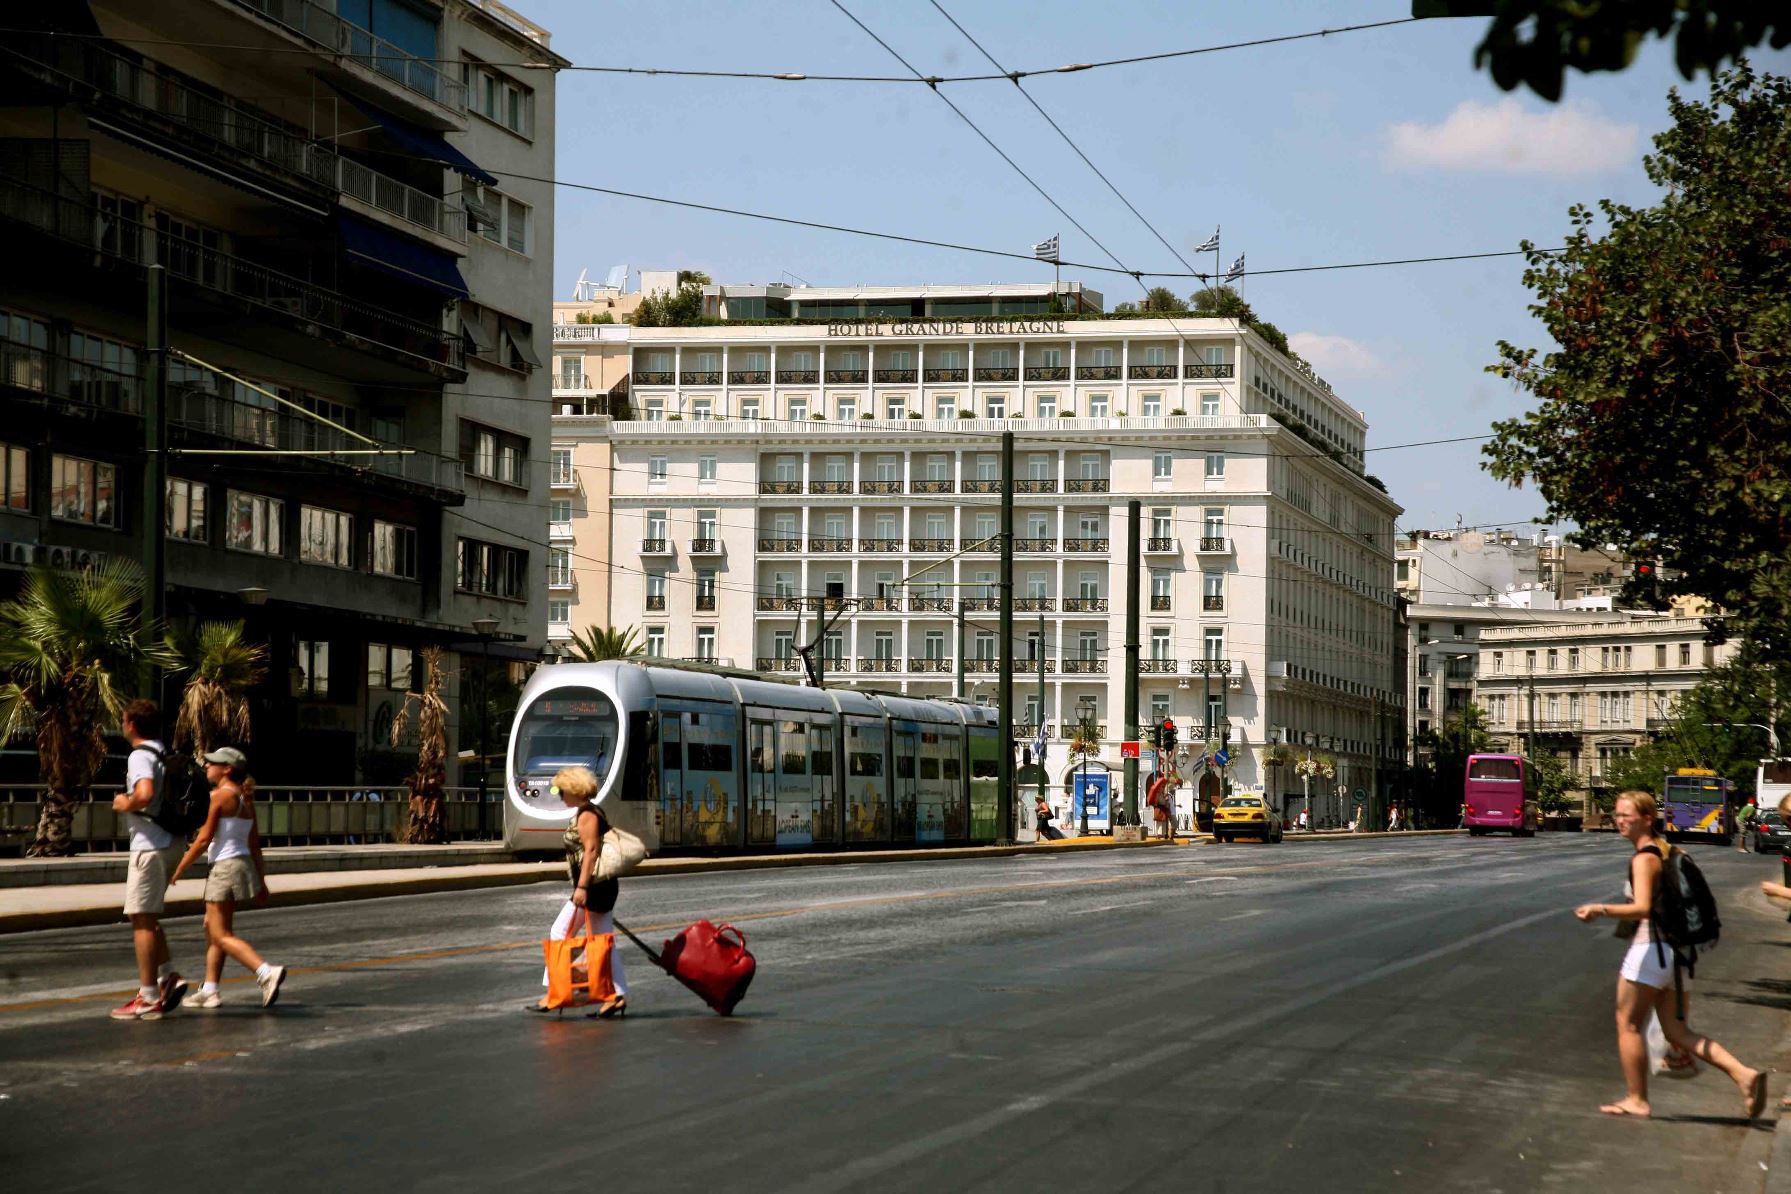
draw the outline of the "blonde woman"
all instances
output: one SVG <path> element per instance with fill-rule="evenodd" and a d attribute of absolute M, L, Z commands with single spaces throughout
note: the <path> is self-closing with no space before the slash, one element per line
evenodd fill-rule
<path fill-rule="evenodd" d="M 594 801 L 598 785 L 593 772 L 584 766 L 561 769 L 553 778 L 552 790 L 575 815 L 566 835 L 568 874 L 573 886 L 550 931 L 550 939 L 564 940 L 582 918 L 589 917 L 591 933 L 614 934 L 613 910 L 620 890 L 617 879 L 598 880 L 594 877 L 607 822 Z M 626 1012 L 627 983 L 621 953 L 611 949 L 611 980 L 616 994 L 591 1014 L 599 1018 L 621 1018 Z M 540 1013 L 550 1011 L 543 1000 L 530 1008 Z M 544 972 L 543 987 L 548 983 Z"/>
<path fill-rule="evenodd" d="M 1670 947 L 1656 939 L 1652 916 L 1655 895 L 1669 846 L 1653 833 L 1658 807 L 1652 794 L 1628 790 L 1617 797 L 1614 820 L 1619 833 L 1635 847 L 1629 865 L 1628 902 L 1617 904 L 1586 904 L 1575 909 L 1575 916 L 1587 923 L 1604 917 L 1636 925 L 1620 971 L 1616 995 L 1618 1049 L 1627 1088 L 1625 1098 L 1599 1107 L 1603 1114 L 1646 1118 L 1651 1114 L 1647 1094 L 1649 1059 L 1644 1035 L 1650 1017 L 1656 1015 L 1669 1044 L 1722 1070 L 1741 1089 L 1744 1115 L 1752 1121 L 1763 1112 L 1766 1095 L 1766 1074 L 1741 1063 L 1718 1042 L 1692 1033 L 1680 1017 L 1673 994 L 1674 955 Z"/>

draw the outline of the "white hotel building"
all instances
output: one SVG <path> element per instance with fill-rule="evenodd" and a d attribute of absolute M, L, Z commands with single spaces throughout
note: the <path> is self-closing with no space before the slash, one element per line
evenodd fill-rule
<path fill-rule="evenodd" d="M 1056 792 L 1070 766 L 1064 735 L 1082 719 L 1101 726 L 1107 749 L 1092 765 L 1119 769 L 1123 723 L 1127 500 L 1143 501 L 1140 718 L 1172 717 L 1197 755 L 1205 725 L 1229 739 L 1234 787 L 1292 793 L 1298 781 L 1264 767 L 1263 747 L 1279 741 L 1336 755 L 1344 783 L 1367 789 L 1397 766 L 1391 739 L 1404 705 L 1394 662 L 1393 521 L 1400 509 L 1363 471 L 1364 417 L 1255 334 L 1226 319 L 1073 317 L 1041 314 L 1052 289 L 1048 286 L 810 289 L 710 287 L 710 311 L 725 321 L 747 307 L 754 322 L 668 329 L 556 324 L 559 390 L 553 442 L 562 471 L 554 522 L 567 539 L 552 564 L 555 627 L 640 626 L 651 654 L 800 674 L 794 648 L 814 638 L 836 595 L 859 599 L 826 637 L 827 681 L 939 696 L 955 692 L 959 601 L 965 603 L 965 696 L 993 701 L 997 679 L 1000 432 L 1016 433 L 1015 718 L 1020 742 L 1049 726 L 1047 771 Z M 624 354 L 628 386 L 597 390 L 586 379 L 620 376 Z"/>

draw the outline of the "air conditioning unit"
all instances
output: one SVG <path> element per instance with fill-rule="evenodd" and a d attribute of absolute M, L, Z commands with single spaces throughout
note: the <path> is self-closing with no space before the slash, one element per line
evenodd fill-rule
<path fill-rule="evenodd" d="M 78 570 L 89 570 L 102 564 L 106 558 L 106 552 L 84 550 L 71 552 L 72 561 L 71 566 Z"/>
<path fill-rule="evenodd" d="M 60 569 L 70 568 L 74 553 L 71 549 L 63 547 L 49 547 L 47 551 L 47 562 L 50 567 Z"/>
<path fill-rule="evenodd" d="M 0 559 L 6 563 L 21 566 L 28 566 L 36 561 L 39 549 L 36 544 L 16 542 L 6 542 L 0 545 Z"/>

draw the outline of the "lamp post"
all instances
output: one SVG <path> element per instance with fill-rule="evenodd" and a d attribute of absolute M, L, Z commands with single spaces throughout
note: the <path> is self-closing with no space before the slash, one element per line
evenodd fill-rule
<path fill-rule="evenodd" d="M 1081 734 L 1082 743 L 1080 777 L 1077 786 L 1077 798 L 1081 807 L 1080 828 L 1080 836 L 1084 837 L 1088 836 L 1088 793 L 1086 792 L 1087 733 Z M 1095 711 L 1095 703 L 1092 698 L 1084 697 L 1078 699 L 1078 727 L 1091 725 Z M 1109 824 L 1111 829 L 1112 822 L 1110 814 Z"/>
<path fill-rule="evenodd" d="M 489 616 L 473 620 L 472 626 L 479 637 L 481 649 L 479 729 L 478 744 L 480 759 L 478 785 L 479 825 L 482 836 L 489 834 L 487 799 L 489 696 L 489 641 L 499 625 L 498 619 Z"/>

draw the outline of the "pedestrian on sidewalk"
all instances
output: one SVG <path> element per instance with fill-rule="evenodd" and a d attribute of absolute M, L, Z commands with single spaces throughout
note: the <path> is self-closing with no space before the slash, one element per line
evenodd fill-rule
<path fill-rule="evenodd" d="M 586 767 L 563 768 L 552 779 L 552 790 L 568 808 L 576 811 L 564 837 L 567 853 L 568 874 L 573 886 L 570 896 L 563 904 L 549 932 L 550 940 L 563 940 L 588 918 L 590 934 L 615 934 L 613 911 L 619 894 L 618 879 L 596 880 L 595 875 L 604 835 L 608 830 L 607 822 L 594 800 L 598 786 L 594 773 Z M 608 955 L 614 996 L 592 1013 L 599 1018 L 620 1018 L 626 1013 L 628 987 L 621 953 L 612 948 Z M 543 1000 L 530 1008 L 542 1014 L 552 1009 Z M 547 987 L 548 977 L 544 969 L 542 985 Z M 574 979 L 579 980 L 575 962 Z"/>
<path fill-rule="evenodd" d="M 131 748 L 127 761 L 126 790 L 113 798 L 112 809 L 123 815 L 123 825 L 129 836 L 129 861 L 123 911 L 131 923 L 140 990 L 130 1001 L 110 1011 L 111 1018 L 121 1020 L 156 1020 L 178 1008 L 188 985 L 172 967 L 168 945 L 160 921 L 171 873 L 181 854 L 173 835 L 148 816 L 165 783 L 160 709 L 153 701 L 139 699 L 125 705 L 121 730 Z"/>
<path fill-rule="evenodd" d="M 1053 824 L 1055 814 L 1047 801 L 1042 797 L 1035 796 L 1035 812 L 1038 828 L 1038 834 L 1041 839 L 1051 841 L 1062 840 L 1064 833 Z"/>
<path fill-rule="evenodd" d="M 207 777 L 213 786 L 206 820 L 174 870 L 170 883 L 178 880 L 204 850 L 210 866 L 204 892 L 204 923 L 207 945 L 205 981 L 191 1002 L 197 1008 L 214 1009 L 222 1005 L 219 987 L 226 958 L 234 959 L 253 973 L 260 990 L 262 1007 L 270 1007 L 277 1001 L 287 968 L 268 964 L 244 939 L 234 934 L 233 919 L 239 902 L 266 903 L 269 894 L 253 805 L 254 784 L 242 751 L 225 746 L 203 755 Z"/>
<path fill-rule="evenodd" d="M 1758 810 L 1755 800 L 1750 797 L 1737 814 L 1737 828 L 1736 837 L 1737 849 L 1741 852 L 1748 852 L 1748 837 L 1752 823 L 1758 815 Z"/>
<path fill-rule="evenodd" d="M 1394 832 L 1401 829 L 1400 807 L 1395 803 L 1390 810 L 1389 820 L 1387 828 L 1387 832 Z"/>
<path fill-rule="evenodd" d="M 1628 790 L 1616 798 L 1615 819 L 1618 832 L 1633 845 L 1624 904 L 1582 904 L 1574 913 L 1583 923 L 1606 917 L 1620 921 L 1618 936 L 1630 938 L 1617 986 L 1616 1009 L 1618 1049 L 1627 1088 L 1625 1098 L 1599 1107 L 1603 1114 L 1646 1118 L 1651 1114 L 1648 1099 L 1649 1060 L 1645 1034 L 1649 1018 L 1656 1015 L 1668 1044 L 1722 1070 L 1742 1091 L 1744 1117 L 1752 1121 L 1763 1111 L 1766 1097 L 1766 1074 L 1742 1063 L 1718 1042 L 1690 1031 L 1672 994 L 1677 957 L 1663 940 L 1657 940 L 1652 914 L 1668 845 L 1653 833 L 1658 804 L 1650 793 Z"/>

